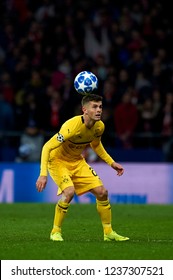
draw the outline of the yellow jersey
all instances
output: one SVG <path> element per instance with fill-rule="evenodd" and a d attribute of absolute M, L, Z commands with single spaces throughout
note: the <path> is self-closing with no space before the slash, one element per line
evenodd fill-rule
<path fill-rule="evenodd" d="M 78 115 L 68 120 L 63 124 L 58 133 L 53 136 L 50 140 L 45 143 L 42 150 L 41 161 L 41 165 L 40 176 L 47 176 L 47 170 L 48 162 L 53 160 L 60 159 L 70 162 L 74 162 L 77 160 L 83 159 L 82 153 L 89 144 L 94 151 L 95 151 L 98 156 L 108 164 L 110 165 L 115 161 L 111 157 L 105 150 L 101 142 L 101 137 L 103 133 L 105 128 L 103 121 L 96 121 L 92 128 L 87 128 L 84 122 L 84 119 L 82 115 Z"/>

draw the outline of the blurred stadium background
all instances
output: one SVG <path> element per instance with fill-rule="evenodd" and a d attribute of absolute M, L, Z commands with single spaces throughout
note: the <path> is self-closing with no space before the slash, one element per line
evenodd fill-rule
<path fill-rule="evenodd" d="M 64 121 L 75 114 L 81 114 L 80 107 L 81 96 L 75 92 L 73 85 L 74 76 L 83 70 L 89 70 L 96 74 L 99 79 L 99 88 L 98 93 L 102 95 L 104 102 L 103 117 L 106 127 L 103 143 L 110 154 L 119 162 L 123 163 L 126 171 L 122 179 L 113 178 L 112 170 L 104 164 L 88 149 L 85 154 L 89 161 L 99 173 L 109 190 L 112 203 L 146 203 L 173 204 L 173 148 L 173 57 L 172 53 L 173 45 L 173 31 L 171 23 L 171 15 L 167 6 L 163 1 L 134 0 L 103 0 L 99 1 L 75 0 L 34 1 L 30 0 L 3 0 L 0 4 L 0 202 L 54 202 L 56 198 L 56 188 L 50 178 L 46 192 L 38 195 L 35 189 L 35 181 L 39 172 L 39 163 L 41 147 L 46 140 L 56 132 Z M 91 195 L 81 198 L 75 198 L 73 202 L 93 202 Z M 23 189 L 23 185 L 28 189 L 27 195 Z"/>

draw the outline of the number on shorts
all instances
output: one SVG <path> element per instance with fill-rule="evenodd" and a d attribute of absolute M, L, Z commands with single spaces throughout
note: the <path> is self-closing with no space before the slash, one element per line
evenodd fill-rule
<path fill-rule="evenodd" d="M 94 176 L 98 176 L 94 169 L 91 167 L 89 167 L 89 168 Z"/>

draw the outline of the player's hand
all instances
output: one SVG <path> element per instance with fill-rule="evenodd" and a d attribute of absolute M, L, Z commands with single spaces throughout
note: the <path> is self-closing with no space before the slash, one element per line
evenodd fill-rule
<path fill-rule="evenodd" d="M 123 175 L 124 171 L 124 169 L 121 164 L 119 164 L 115 162 L 113 162 L 111 166 L 111 167 L 117 171 L 117 175 L 119 176 Z"/>
<path fill-rule="evenodd" d="M 47 176 L 39 176 L 36 182 L 36 187 L 38 191 L 38 192 L 42 192 L 45 188 L 47 183 Z"/>

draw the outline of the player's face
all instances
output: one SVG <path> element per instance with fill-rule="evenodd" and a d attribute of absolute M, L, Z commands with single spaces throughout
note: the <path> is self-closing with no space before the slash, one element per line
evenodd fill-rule
<path fill-rule="evenodd" d="M 85 107 L 85 111 L 84 111 L 88 116 L 91 119 L 95 121 L 97 121 L 101 119 L 102 111 L 102 101 L 94 102 L 96 101 L 90 101 Z"/>

